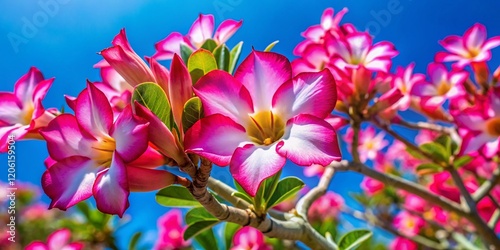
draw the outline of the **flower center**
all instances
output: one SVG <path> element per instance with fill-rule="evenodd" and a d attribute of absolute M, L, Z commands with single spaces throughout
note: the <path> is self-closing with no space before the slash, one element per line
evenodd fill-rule
<path fill-rule="evenodd" d="M 98 141 L 93 147 L 95 155 L 94 160 L 99 163 L 100 167 L 101 166 L 109 167 L 110 166 L 114 151 L 115 151 L 116 147 L 116 143 L 114 139 L 110 137 L 107 137 L 102 140 Z"/>
<path fill-rule="evenodd" d="M 23 110 L 21 119 L 21 123 L 24 125 L 29 125 L 31 122 L 34 110 L 34 108 L 32 104 L 27 104 Z"/>
<path fill-rule="evenodd" d="M 269 145 L 275 142 L 281 138 L 284 134 L 285 128 L 285 124 L 281 118 L 276 115 L 271 111 L 262 111 L 250 117 L 250 121 L 246 127 L 247 133 L 251 140 L 255 143 L 262 145 Z"/>
<path fill-rule="evenodd" d="M 490 135 L 495 137 L 500 136 L 500 117 L 495 117 L 493 118 L 492 118 L 487 121 L 486 122 L 486 132 Z"/>
<path fill-rule="evenodd" d="M 437 89 L 437 90 L 438 95 L 444 95 L 451 89 L 451 85 L 447 82 L 446 81 L 442 81 L 439 85 Z"/>

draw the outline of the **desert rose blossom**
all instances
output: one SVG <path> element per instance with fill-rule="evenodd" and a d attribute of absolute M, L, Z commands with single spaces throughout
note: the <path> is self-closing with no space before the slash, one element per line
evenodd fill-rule
<path fill-rule="evenodd" d="M 370 195 L 374 195 L 378 193 L 383 190 L 385 185 L 381 182 L 374 179 L 368 177 L 364 177 L 363 180 L 360 185 L 361 189 L 367 194 Z"/>
<path fill-rule="evenodd" d="M 266 244 L 264 236 L 260 231 L 250 226 L 246 226 L 238 230 L 235 234 L 233 240 L 233 247 L 231 247 L 231 250 L 270 250 L 273 248 Z"/>
<path fill-rule="evenodd" d="M 390 249 L 393 250 L 415 250 L 419 249 L 418 244 L 408 239 L 401 237 L 397 237 L 391 242 L 389 250 Z"/>
<path fill-rule="evenodd" d="M 134 167 L 127 165 L 142 155 L 148 146 L 148 123 L 144 120 L 133 114 L 130 106 L 126 107 L 114 121 L 111 107 L 105 95 L 92 84 L 88 84 L 86 89 L 81 92 L 75 102 L 75 115 L 65 114 L 59 116 L 40 132 L 47 141 L 47 145 L 52 163 L 42 176 L 42 186 L 45 192 L 52 200 L 50 206 L 64 210 L 94 195 L 97 207 L 100 211 L 121 216 L 129 205 L 128 196 L 130 191 L 151 191 L 172 184 L 176 178 L 166 171 Z"/>
<path fill-rule="evenodd" d="M 253 51 L 241 64 L 233 77 L 226 72 L 218 70 L 213 71 L 202 77 L 196 85 L 194 91 L 202 102 L 206 116 L 193 125 L 186 133 L 185 144 L 187 152 L 195 153 L 210 160 L 220 166 L 230 165 L 230 171 L 234 178 L 249 194 L 254 197 L 261 182 L 281 170 L 288 158 L 297 165 L 306 166 L 317 164 L 325 166 L 341 158 L 335 131 L 325 120 L 333 109 L 336 101 L 336 91 L 335 82 L 328 69 L 317 73 L 303 73 L 292 78 L 290 62 L 283 56 L 275 53 Z"/>
<path fill-rule="evenodd" d="M 359 144 L 358 148 L 360 155 L 360 161 L 365 162 L 368 160 L 375 160 L 378 155 L 381 154 L 383 148 L 384 148 L 388 145 L 388 141 L 384 139 L 386 133 L 382 132 L 377 133 L 373 127 L 369 127 L 359 131 Z M 354 134 L 352 128 L 349 128 L 344 138 L 345 142 L 350 144 L 352 142 L 353 134 Z"/>
<path fill-rule="evenodd" d="M 156 241 L 154 248 L 156 250 L 163 250 L 180 249 L 185 248 L 190 246 L 190 242 L 183 239 L 183 235 L 186 227 L 183 223 L 183 219 L 181 211 L 178 209 L 172 209 L 160 217 L 157 222 L 158 227 L 159 231 L 159 235 Z"/>
<path fill-rule="evenodd" d="M 422 218 L 412 214 L 406 211 L 401 211 L 395 216 L 393 220 L 393 224 L 396 229 L 401 232 L 406 236 L 412 237 L 418 234 L 421 228 L 425 225 L 425 221 Z"/>
<path fill-rule="evenodd" d="M 9 138 L 12 135 L 15 140 L 28 139 L 42 139 L 38 131 L 56 117 L 58 111 L 54 109 L 46 110 L 41 103 L 53 82 L 54 78 L 49 79 L 45 79 L 40 71 L 33 66 L 25 75 L 18 79 L 14 86 L 14 92 L 0 92 L 0 152 L 6 152 Z"/>
<path fill-rule="evenodd" d="M 201 14 L 199 16 L 192 25 L 187 35 L 184 36 L 178 32 L 173 32 L 155 45 L 157 51 L 153 56 L 154 59 L 159 60 L 168 60 L 173 58 L 174 54 L 181 55 L 180 46 L 183 44 L 193 50 L 199 49 L 208 39 L 213 39 L 217 45 L 223 44 L 242 26 L 242 21 L 237 21 L 229 19 L 222 22 L 214 32 L 214 16 L 210 14 L 207 15 Z"/>
<path fill-rule="evenodd" d="M 71 234 L 70 230 L 66 229 L 61 229 L 56 231 L 49 235 L 47 239 L 47 244 L 40 241 L 36 241 L 29 244 L 25 249 L 28 250 L 79 250 L 84 248 L 84 244 L 80 242 L 74 242 L 70 243 Z"/>
<path fill-rule="evenodd" d="M 110 102 L 114 112 L 118 113 L 124 109 L 130 102 L 132 95 L 133 91 L 133 87 L 112 67 L 104 60 L 94 65 L 94 68 L 99 68 L 102 81 L 92 83 L 95 85 L 104 93 Z"/>
<path fill-rule="evenodd" d="M 323 221 L 321 222 L 332 220 L 336 220 L 341 210 L 345 203 L 344 199 L 340 195 L 330 191 L 329 190 L 326 194 L 314 201 L 310 208 L 308 212 L 308 219 L 312 221 Z"/>

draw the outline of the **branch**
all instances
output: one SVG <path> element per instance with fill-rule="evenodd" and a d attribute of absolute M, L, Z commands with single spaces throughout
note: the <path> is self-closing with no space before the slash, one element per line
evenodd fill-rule
<path fill-rule="evenodd" d="M 451 166 L 447 168 L 450 173 L 453 180 L 455 184 L 458 188 L 461 194 L 467 205 L 468 209 L 471 213 L 477 213 L 477 210 L 476 203 L 466 188 L 459 174 L 453 166 Z"/>
<path fill-rule="evenodd" d="M 497 167 L 493 173 L 492 177 L 487 181 L 482 184 L 472 195 L 473 199 L 477 202 L 481 200 L 490 193 L 493 188 L 497 185 L 500 184 L 500 167 Z"/>
<path fill-rule="evenodd" d="M 211 177 L 210 177 L 208 181 L 208 187 L 224 199 L 232 204 L 236 207 L 242 209 L 247 209 L 251 206 L 249 203 L 242 199 L 232 195 L 232 194 L 237 191 L 233 189 L 229 186 L 218 180 Z"/>
<path fill-rule="evenodd" d="M 414 123 L 406 121 L 402 119 L 394 123 L 411 129 L 414 129 L 419 130 L 423 129 L 435 131 L 440 133 L 451 134 L 453 133 L 452 128 L 443 126 L 436 124 L 424 122 L 418 122 Z"/>
<path fill-rule="evenodd" d="M 325 171 L 321 177 L 319 182 L 317 186 L 313 188 L 297 202 L 296 207 L 297 213 L 301 216 L 307 221 L 308 210 L 311 206 L 313 202 L 325 194 L 335 173 L 335 170 L 331 164 L 325 167 Z"/>

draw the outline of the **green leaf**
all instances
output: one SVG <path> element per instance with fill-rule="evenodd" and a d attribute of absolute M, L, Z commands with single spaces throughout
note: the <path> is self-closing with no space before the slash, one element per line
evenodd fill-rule
<path fill-rule="evenodd" d="M 90 218 L 90 213 L 91 209 L 85 200 L 76 204 L 76 208 L 84 215 L 87 220 Z"/>
<path fill-rule="evenodd" d="M 151 110 L 171 131 L 174 125 L 174 122 L 171 109 L 170 104 L 164 91 L 158 84 L 150 82 L 142 83 L 136 86 L 132 98 L 132 102 L 136 101 L 150 110 Z"/>
<path fill-rule="evenodd" d="M 195 207 L 187 212 L 185 217 L 186 223 L 186 224 L 190 225 L 200 221 L 217 220 L 215 221 L 219 220 L 216 218 L 211 214 L 203 207 Z"/>
<path fill-rule="evenodd" d="M 234 192 L 230 195 L 232 196 L 240 198 L 244 200 L 250 204 L 253 204 L 253 200 L 248 194 L 237 191 L 238 192 Z"/>
<path fill-rule="evenodd" d="M 228 71 L 231 75 L 232 74 L 235 68 L 240 56 L 242 48 L 243 42 L 241 41 L 231 49 L 230 56 L 229 66 Z"/>
<path fill-rule="evenodd" d="M 230 56 L 230 52 L 227 46 L 223 44 L 219 46 L 214 50 L 214 56 L 217 63 L 218 69 L 223 70 L 227 72 L 229 72 Z"/>
<path fill-rule="evenodd" d="M 136 232 L 132 237 L 129 243 L 129 245 L 128 249 L 131 250 L 135 250 L 137 249 L 137 245 L 141 236 L 142 236 L 142 233 L 140 232 Z"/>
<path fill-rule="evenodd" d="M 434 163 L 424 163 L 417 166 L 416 171 L 419 175 L 433 174 L 436 173 L 443 171 L 443 167 Z"/>
<path fill-rule="evenodd" d="M 203 110 L 201 100 L 197 97 L 193 97 L 187 101 L 184 105 L 184 107 L 182 117 L 182 123 L 184 132 L 186 131 L 200 119 L 202 118 L 204 113 Z"/>
<path fill-rule="evenodd" d="M 303 188 L 305 184 L 299 178 L 295 177 L 287 177 L 278 182 L 276 189 L 272 196 L 267 205 L 267 208 L 270 208 L 276 205 L 297 193 L 301 189 Z"/>
<path fill-rule="evenodd" d="M 217 43 L 212 39 L 207 39 L 201 47 L 202 48 L 207 50 L 211 52 L 213 52 L 216 47 L 217 47 Z"/>
<path fill-rule="evenodd" d="M 156 201 L 161 205 L 168 207 L 185 207 L 202 206 L 191 194 L 185 187 L 181 186 L 172 185 L 162 189 L 156 194 Z"/>
<path fill-rule="evenodd" d="M 354 249 L 359 245 L 370 238 L 371 237 L 373 233 L 368 230 L 363 229 L 359 230 L 354 230 L 347 233 L 343 236 L 340 239 L 338 245 L 340 250 L 349 250 Z"/>
<path fill-rule="evenodd" d="M 266 47 L 264 51 L 267 52 L 271 51 L 274 46 L 280 41 L 278 40 L 275 41 L 271 43 Z"/>
<path fill-rule="evenodd" d="M 187 64 L 189 58 L 193 52 L 191 48 L 188 46 L 182 43 L 181 42 L 180 49 L 180 55 L 184 63 Z"/>
<path fill-rule="evenodd" d="M 407 147 L 406 150 L 408 153 L 416 159 L 422 160 L 425 159 L 425 156 L 424 156 L 417 151 L 409 147 Z"/>
<path fill-rule="evenodd" d="M 461 246 L 465 249 L 470 250 L 478 250 L 481 249 L 477 247 L 471 242 L 462 234 L 458 233 L 452 233 L 452 238 Z"/>
<path fill-rule="evenodd" d="M 191 54 L 188 60 L 187 67 L 189 72 L 191 76 L 193 85 L 198 81 L 198 79 L 205 75 L 209 72 L 217 68 L 217 64 L 216 60 L 210 51 L 204 49 L 200 49 Z"/>
<path fill-rule="evenodd" d="M 467 155 L 463 156 L 462 156 L 454 160 L 454 166 L 455 168 L 459 168 L 464 166 L 471 162 L 474 159 L 471 156 Z"/>
<path fill-rule="evenodd" d="M 424 144 L 420 146 L 420 149 L 424 152 L 431 155 L 438 160 L 439 160 L 446 163 L 448 162 L 451 155 L 446 149 L 445 146 L 442 145 L 436 142 L 430 142 Z"/>
<path fill-rule="evenodd" d="M 218 249 L 217 242 L 214 233 L 212 229 L 210 229 L 201 232 L 195 236 L 195 240 L 205 249 Z"/>
<path fill-rule="evenodd" d="M 240 227 L 240 225 L 233 223 L 227 222 L 225 226 L 224 232 L 225 244 L 226 249 L 228 250 L 231 248 L 232 242 L 233 239 L 236 232 Z"/>
<path fill-rule="evenodd" d="M 279 172 L 272 176 L 268 178 L 264 181 L 264 193 L 263 198 L 265 203 L 267 204 L 268 202 L 272 197 L 277 187 L 282 171 L 280 170 Z"/>
<path fill-rule="evenodd" d="M 206 230 L 211 228 L 220 222 L 221 221 L 215 220 L 210 220 L 206 221 L 200 221 L 192 224 L 187 227 L 185 231 L 183 236 L 184 240 L 187 240 L 193 237 Z"/>

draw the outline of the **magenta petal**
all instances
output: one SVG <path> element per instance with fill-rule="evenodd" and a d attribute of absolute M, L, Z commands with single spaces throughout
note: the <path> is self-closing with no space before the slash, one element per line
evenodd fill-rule
<path fill-rule="evenodd" d="M 148 169 L 135 167 L 127 167 L 127 175 L 128 183 L 130 191 L 135 192 L 145 192 L 157 190 L 176 183 L 176 176 L 167 171 L 161 170 Z"/>
<path fill-rule="evenodd" d="M 465 45 L 467 49 L 471 50 L 472 49 L 477 49 L 481 48 L 486 40 L 486 35 L 487 37 L 485 26 L 479 23 L 476 23 L 470 28 L 465 32 L 463 39 L 465 41 Z"/>
<path fill-rule="evenodd" d="M 50 206 L 51 208 L 55 207 L 64 210 L 92 196 L 92 188 L 98 172 L 102 170 L 103 168 L 96 165 L 96 163 L 88 158 L 79 156 L 75 156 L 73 157 L 69 157 L 56 163 L 46 170 L 42 177 L 42 186 L 44 191 L 52 200 Z"/>
<path fill-rule="evenodd" d="M 71 233 L 69 229 L 61 229 L 52 233 L 47 239 L 47 244 L 49 247 L 49 249 L 62 249 L 69 243 L 71 235 Z"/>
<path fill-rule="evenodd" d="M 167 60 L 172 59 L 173 55 L 176 54 L 180 54 L 180 46 L 183 41 L 184 43 L 184 39 L 185 39 L 183 35 L 177 32 L 173 32 L 170 34 L 165 38 L 159 42 L 155 44 L 155 47 L 157 51 L 153 57 L 154 59 L 159 60 Z"/>
<path fill-rule="evenodd" d="M 437 91 L 436 87 L 432 84 L 424 81 L 421 81 L 414 84 L 411 89 L 411 95 L 413 95 L 423 97 L 430 97 L 435 96 L 437 95 Z"/>
<path fill-rule="evenodd" d="M 277 144 L 275 143 L 269 146 L 258 146 L 250 144 L 237 148 L 232 157 L 230 164 L 230 171 L 235 179 L 243 188 L 246 192 L 252 196 L 256 195 L 258 188 L 263 180 L 277 173 L 284 165 L 287 159 L 276 152 L 277 148 Z"/>
<path fill-rule="evenodd" d="M 224 43 L 240 28 L 242 24 L 242 20 L 238 21 L 232 20 L 229 19 L 222 22 L 217 29 L 215 33 L 214 38 L 219 44 L 223 44 Z"/>
<path fill-rule="evenodd" d="M 273 95 L 280 86 L 287 81 L 292 78 L 291 64 L 286 57 L 272 52 L 263 52 L 253 51 L 240 65 L 234 74 L 236 79 L 246 87 L 249 92 L 254 104 L 255 112 L 269 110 L 272 104 Z"/>
<path fill-rule="evenodd" d="M 324 118 L 333 111 L 337 100 L 337 93 L 335 81 L 329 70 L 325 69 L 317 73 L 302 73 L 298 75 L 291 80 L 282 85 L 276 92 L 273 98 L 273 109 L 277 110 L 279 114 L 282 114 L 282 119 L 286 120 L 299 114 L 308 114 L 316 116 L 320 118 Z"/>
<path fill-rule="evenodd" d="M 18 100 L 14 94 L 5 92 L 0 92 L 0 123 L 13 124 L 20 123 L 22 114 L 22 110 L 20 106 L 21 105 L 22 105 Z"/>
<path fill-rule="evenodd" d="M 235 149 L 243 142 L 248 141 L 248 137 L 243 127 L 228 117 L 219 114 L 216 114 L 203 118 L 194 124 L 186 133 L 184 144 L 185 144 L 186 151 L 195 153 L 210 160 L 220 166 L 225 166 L 229 164 L 232 155 Z"/>
<path fill-rule="evenodd" d="M 214 29 L 214 16 L 212 15 L 208 15 L 200 14 L 199 17 L 193 24 L 188 32 L 188 36 L 191 41 L 191 42 L 196 48 L 200 48 L 207 39 L 211 39 Z"/>
<path fill-rule="evenodd" d="M 245 87 L 228 73 L 221 70 L 214 70 L 201 78 L 197 83 L 195 87 L 195 93 L 201 100 L 203 104 L 203 108 L 206 116 L 218 113 L 226 116 L 242 124 L 246 123 L 250 114 L 254 112 L 252 100 L 248 91 Z"/>
<path fill-rule="evenodd" d="M 52 84 L 54 80 L 54 78 L 50 78 L 52 79 L 45 80 L 38 83 L 35 87 L 33 91 L 32 100 L 32 102 L 36 104 L 36 103 L 41 102 L 47 93 Z"/>
<path fill-rule="evenodd" d="M 13 135 L 16 141 L 21 140 L 28 131 L 27 130 L 27 126 L 23 126 L 19 124 L 16 124 L 16 125 L 0 127 L 0 153 L 4 153 L 8 151 L 9 136 Z"/>
<path fill-rule="evenodd" d="M 148 123 L 143 119 L 132 114 L 132 110 L 129 104 L 119 115 L 110 132 L 116 143 L 116 151 L 120 156 L 123 161 L 127 163 L 136 159 L 145 151 L 148 146 Z"/>
<path fill-rule="evenodd" d="M 169 90 L 169 98 L 172 109 L 173 116 L 176 123 L 178 127 L 182 128 L 182 116 L 184 105 L 189 99 L 193 97 L 193 92 L 192 81 L 189 73 L 185 65 L 182 60 L 178 55 L 174 55 L 171 65 L 170 79 Z"/>
<path fill-rule="evenodd" d="M 128 197 L 130 193 L 127 180 L 127 172 L 125 164 L 121 158 L 115 153 L 110 166 L 107 170 L 100 173 L 99 174 L 96 179 L 92 191 L 96 201 L 97 208 L 102 212 L 110 214 L 116 214 L 122 217 L 125 211 L 129 206 Z"/>
<path fill-rule="evenodd" d="M 476 152 L 480 148 L 485 145 L 489 142 L 491 141 L 498 140 L 498 138 L 492 137 L 485 133 L 477 134 L 472 133 L 468 133 L 463 139 L 460 154 L 465 155 L 469 153 Z"/>
<path fill-rule="evenodd" d="M 28 73 L 27 73 L 20 78 L 15 84 L 14 89 L 14 93 L 20 102 L 25 103 L 31 101 L 33 93 L 34 90 L 37 84 L 44 79 L 44 78 L 41 72 L 35 67 L 31 67 Z"/>
<path fill-rule="evenodd" d="M 306 166 L 314 164 L 319 164 L 325 166 L 335 160 L 337 161 L 341 159 L 341 154 L 336 134 L 332 127 L 325 121 L 314 116 L 302 114 L 290 119 L 287 123 L 287 128 L 282 140 L 277 144 L 277 152 L 284 157 L 289 159 L 297 165 Z"/>
<path fill-rule="evenodd" d="M 93 135 L 102 138 L 109 137 L 109 131 L 113 123 L 113 112 L 109 102 L 103 92 L 98 89 L 92 83 L 87 83 L 87 88 L 80 93 L 76 101 L 76 106 L 75 115 L 79 125 L 88 132 Z"/>
<path fill-rule="evenodd" d="M 101 51 L 101 54 L 105 59 L 130 85 L 135 86 L 141 83 L 146 82 L 155 82 L 154 77 L 150 69 L 142 59 L 136 54 L 132 51 L 128 51 L 124 50 L 121 46 L 114 46 Z"/>
<path fill-rule="evenodd" d="M 32 242 L 24 248 L 26 249 L 24 250 L 50 250 L 43 242 L 39 241 L 36 241 Z"/>

